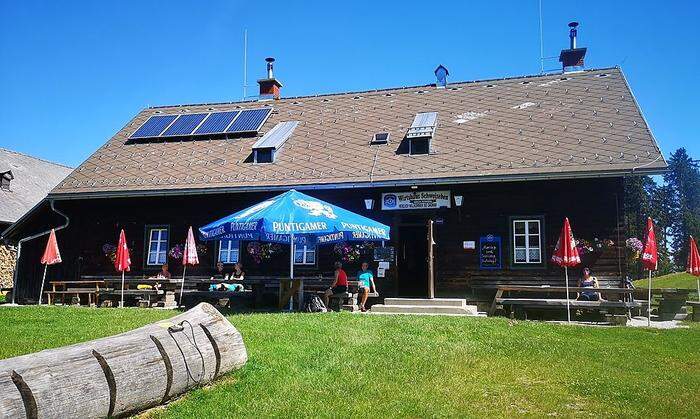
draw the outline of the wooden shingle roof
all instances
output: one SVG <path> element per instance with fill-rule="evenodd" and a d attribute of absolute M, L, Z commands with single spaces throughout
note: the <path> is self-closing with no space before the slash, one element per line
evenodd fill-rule
<path fill-rule="evenodd" d="M 432 182 L 467 182 L 518 179 L 613 175 L 635 172 L 657 173 L 667 166 L 620 69 L 610 68 L 580 72 L 450 84 L 445 88 L 423 86 L 265 101 L 148 108 L 141 112 L 52 191 L 53 195 L 72 194 L 140 193 L 297 187 L 340 187 Z M 262 106 L 273 107 L 272 114 L 255 137 L 223 139 L 212 138 L 129 143 L 127 139 L 150 115 L 191 112 L 258 108 Z M 416 114 L 423 112 L 438 112 L 438 118 L 430 154 L 410 156 L 396 152 Z M 252 145 L 278 122 L 300 121 L 273 164 L 254 164 L 249 161 Z M 369 145 L 376 132 L 390 132 L 392 141 L 384 145 Z"/>

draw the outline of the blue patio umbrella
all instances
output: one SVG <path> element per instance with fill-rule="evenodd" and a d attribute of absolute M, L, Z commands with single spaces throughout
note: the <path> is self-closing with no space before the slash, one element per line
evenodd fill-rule
<path fill-rule="evenodd" d="M 275 197 L 266 200 L 199 228 L 201 240 L 241 240 L 270 242 L 290 244 L 290 278 L 294 279 L 293 266 L 294 257 L 293 244 L 314 243 L 323 244 L 347 241 L 380 241 L 389 240 L 389 227 L 373 220 L 292 189 Z"/>

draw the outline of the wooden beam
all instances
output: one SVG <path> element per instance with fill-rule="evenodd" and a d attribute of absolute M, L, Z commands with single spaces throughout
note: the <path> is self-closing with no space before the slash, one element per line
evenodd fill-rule
<path fill-rule="evenodd" d="M 435 294 L 434 287 L 435 289 L 434 272 L 434 227 L 434 222 L 432 219 L 428 219 L 428 226 L 427 242 L 428 250 L 428 298 L 432 300 L 435 296 Z"/>

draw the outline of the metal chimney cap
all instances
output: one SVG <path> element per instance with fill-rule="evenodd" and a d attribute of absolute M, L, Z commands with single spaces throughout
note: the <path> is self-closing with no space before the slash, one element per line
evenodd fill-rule
<path fill-rule="evenodd" d="M 579 23 L 575 21 L 573 21 L 568 24 L 568 26 L 571 28 L 577 28 L 579 25 Z"/>
<path fill-rule="evenodd" d="M 275 58 L 273 57 L 269 57 L 265 58 L 265 61 L 269 63 L 273 63 L 275 60 Z"/>

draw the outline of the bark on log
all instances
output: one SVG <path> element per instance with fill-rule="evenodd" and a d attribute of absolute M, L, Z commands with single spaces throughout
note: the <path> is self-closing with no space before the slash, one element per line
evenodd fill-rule
<path fill-rule="evenodd" d="M 115 336 L 12 358 L 0 361 L 0 417 L 23 418 L 50 418 L 65 417 L 100 418 L 125 415 L 158 405 L 198 385 L 210 382 L 220 375 L 244 365 L 247 360 L 247 353 L 240 333 L 213 307 L 206 303 L 201 303 L 187 312 L 166 320 Z M 169 327 L 184 322 L 182 331 L 171 331 Z"/>

